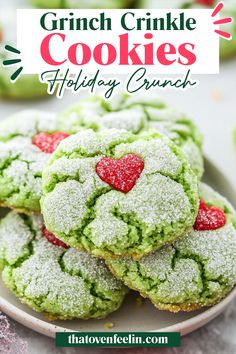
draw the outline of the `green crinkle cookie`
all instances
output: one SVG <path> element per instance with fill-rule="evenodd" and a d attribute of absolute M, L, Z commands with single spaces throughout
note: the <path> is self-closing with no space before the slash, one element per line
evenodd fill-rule
<path fill-rule="evenodd" d="M 44 313 L 51 318 L 63 319 L 82 318 L 80 319 L 97 318 L 101 318 L 118 309 L 120 306 L 127 292 L 127 288 L 111 274 L 102 260 L 93 258 L 89 255 L 75 250 L 71 248 L 67 249 L 55 245 L 49 242 L 42 234 L 43 225 L 42 216 L 25 216 L 12 211 L 0 222 L 0 267 L 2 270 L 2 277 L 5 284 L 16 296 L 22 302 L 28 305 L 35 310 Z"/>
<path fill-rule="evenodd" d="M 0 98 L 23 100 L 32 99 L 38 99 L 47 96 L 47 84 L 42 84 L 39 80 L 38 75 L 21 75 L 16 82 L 12 83 L 10 80 L 10 76 L 14 73 L 13 69 L 9 69 L 5 68 L 0 65 Z M 1 62 L 6 59 L 5 55 L 0 52 L 0 58 Z"/>
<path fill-rule="evenodd" d="M 180 149 L 168 138 L 156 132 L 152 132 L 136 135 L 121 130 L 109 129 L 97 133 L 92 130 L 84 130 L 64 140 L 52 156 L 43 174 L 43 194 L 41 205 L 47 228 L 59 238 L 74 248 L 82 249 L 95 255 L 107 258 L 127 255 L 138 258 L 170 242 L 174 241 L 190 228 L 194 222 L 198 207 L 198 192 L 197 179 Z M 97 164 L 102 162 L 104 157 L 111 158 L 115 161 L 129 155 L 137 157 L 143 162 L 144 167 L 139 177 L 131 190 L 126 193 L 120 191 L 100 178 L 96 171 Z M 120 179 L 121 185 L 125 184 L 124 172 L 119 169 L 107 171 L 111 178 Z M 125 166 L 125 171 L 130 167 Z"/>
<path fill-rule="evenodd" d="M 77 132 L 82 129 L 92 129 L 96 131 L 113 128 L 120 129 L 124 129 L 135 134 L 141 133 L 150 129 L 154 129 L 166 135 L 178 145 L 182 148 L 195 173 L 200 179 L 203 173 L 202 140 L 202 136 L 195 124 L 181 112 L 169 107 L 155 94 L 150 93 L 147 95 L 138 95 L 130 96 L 125 94 L 119 95 L 109 102 L 101 97 L 97 96 L 92 97 L 82 100 L 77 104 L 71 107 L 58 117 L 59 125 L 63 131 L 67 131 L 73 133 Z"/>
<path fill-rule="evenodd" d="M 226 296 L 236 283 L 236 262 L 235 260 L 236 248 L 235 212 L 227 200 L 206 185 L 200 184 L 200 196 L 208 206 L 215 206 L 223 210 L 227 221 L 225 225 L 217 229 L 205 231 L 198 231 L 193 229 L 185 234 L 185 236 L 178 241 L 172 246 L 165 246 L 160 250 L 142 258 L 139 262 L 126 258 L 115 260 L 108 260 L 107 263 L 114 274 L 131 288 L 140 292 L 144 297 L 148 297 L 157 308 L 168 310 L 173 312 L 194 310 L 206 306 L 212 306 Z"/>
<path fill-rule="evenodd" d="M 37 75 L 23 75 L 14 83 L 10 83 L 10 74 L 8 70 L 7 73 L 0 73 L 0 97 L 5 99 L 28 100 L 38 99 L 47 96 L 47 85 L 40 83 Z"/>
<path fill-rule="evenodd" d="M 233 17 L 234 21 L 235 22 L 225 25 L 223 30 L 231 34 L 232 35 L 232 39 L 230 42 L 224 39 L 220 39 L 220 56 L 222 59 L 226 59 L 236 55 L 236 0 L 234 6 L 229 6 L 225 8 L 222 12 L 222 17 Z"/>
<path fill-rule="evenodd" d="M 30 110 L 26 110 L 14 115 L 0 123 L 0 205 L 5 206 L 27 212 L 36 212 L 40 211 L 39 200 L 41 196 L 41 180 L 42 172 L 50 156 L 42 151 L 31 142 L 34 136 L 41 132 L 54 133 L 57 129 L 56 115 L 52 113 L 47 113 L 42 111 Z"/>

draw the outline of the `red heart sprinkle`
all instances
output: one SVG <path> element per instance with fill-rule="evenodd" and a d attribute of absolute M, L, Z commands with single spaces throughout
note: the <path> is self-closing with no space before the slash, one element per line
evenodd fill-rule
<path fill-rule="evenodd" d="M 57 132 L 52 134 L 45 133 L 45 132 L 38 133 L 40 134 L 34 136 L 33 140 L 33 144 L 37 146 L 40 150 L 46 153 L 53 153 L 56 149 L 60 142 L 69 136 L 69 134 L 61 132 Z"/>
<path fill-rule="evenodd" d="M 198 214 L 194 225 L 194 229 L 198 231 L 214 230 L 223 227 L 226 223 L 226 217 L 224 212 L 220 208 L 212 206 L 208 207 L 203 200 L 200 200 L 200 202 Z"/>
<path fill-rule="evenodd" d="M 215 0 L 196 0 L 196 2 L 202 5 L 209 6 L 210 7 L 214 4 Z"/>
<path fill-rule="evenodd" d="M 96 172 L 101 179 L 117 190 L 126 193 L 132 189 L 144 168 L 144 164 L 141 158 L 133 154 L 128 154 L 120 159 L 108 158 L 102 158 L 96 166 Z"/>
<path fill-rule="evenodd" d="M 50 232 L 45 228 L 43 228 L 42 232 L 45 237 L 46 237 L 49 242 L 56 246 L 62 247 L 66 249 L 67 249 L 71 248 L 63 242 L 61 241 L 57 238 Z"/>

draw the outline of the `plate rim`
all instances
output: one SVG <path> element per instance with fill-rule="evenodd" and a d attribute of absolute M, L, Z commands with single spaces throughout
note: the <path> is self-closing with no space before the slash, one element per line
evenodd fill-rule
<path fill-rule="evenodd" d="M 236 285 L 231 291 L 225 298 L 215 305 L 207 309 L 203 312 L 189 319 L 180 322 L 173 325 L 161 328 L 157 330 L 156 329 L 149 331 L 153 333 L 164 332 L 180 332 L 182 336 L 192 332 L 203 326 L 221 314 L 224 310 L 236 296 Z M 40 319 L 28 313 L 14 305 L 10 303 L 5 299 L 0 296 L 0 307 L 3 312 L 8 316 L 25 326 L 37 332 L 52 338 L 56 338 L 55 337 L 56 332 L 72 332 L 73 330 L 60 326 L 48 322 Z M 77 331 L 78 333 L 81 331 Z"/>
<path fill-rule="evenodd" d="M 196 315 L 191 318 L 163 328 L 155 330 L 155 329 L 149 332 L 180 332 L 182 336 L 192 332 L 203 326 L 215 318 L 223 312 L 223 311 L 236 296 L 236 285 L 227 296 L 215 305 Z M 70 332 L 73 330 L 60 326 L 56 325 L 47 321 L 40 319 L 28 313 L 23 310 L 12 304 L 0 295 L 0 310 L 4 312 L 8 316 L 25 326 L 37 332 L 52 338 L 56 338 L 55 337 L 56 332 Z M 205 156 L 207 164 L 216 169 L 219 173 L 223 175 L 226 183 L 233 191 L 236 196 L 236 190 L 232 184 L 217 165 L 210 158 Z"/>

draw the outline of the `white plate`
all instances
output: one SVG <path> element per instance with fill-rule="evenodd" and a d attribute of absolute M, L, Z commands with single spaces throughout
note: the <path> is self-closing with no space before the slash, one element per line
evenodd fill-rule
<path fill-rule="evenodd" d="M 0 282 L 0 309 L 15 320 L 28 327 L 38 332 L 51 337 L 55 337 L 55 331 L 109 331 L 103 326 L 107 322 L 112 322 L 114 326 L 111 331 L 177 331 L 184 335 L 191 332 L 204 325 L 220 314 L 236 295 L 236 287 L 223 301 L 211 308 L 189 313 L 182 313 L 174 314 L 164 311 L 158 311 L 151 305 L 149 301 L 145 301 L 143 306 L 136 308 L 134 299 L 139 295 L 134 292 L 128 296 L 123 305 L 118 311 L 112 314 L 105 319 L 101 320 L 89 320 L 85 321 L 81 320 L 65 321 L 49 321 L 41 314 L 35 312 L 25 305 L 21 304 Z M 236 206 L 236 191 L 232 185 L 228 182 L 226 177 L 208 160 L 206 162 L 206 171 L 204 180 L 210 185 L 215 188 L 229 199 L 234 206 Z"/>

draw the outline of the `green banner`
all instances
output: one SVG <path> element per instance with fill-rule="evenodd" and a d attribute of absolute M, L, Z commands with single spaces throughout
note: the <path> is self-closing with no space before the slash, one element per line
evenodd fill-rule
<path fill-rule="evenodd" d="M 175 332 L 132 332 L 68 332 L 56 332 L 56 346 L 59 347 L 179 347 L 181 339 L 180 334 L 181 333 Z"/>

